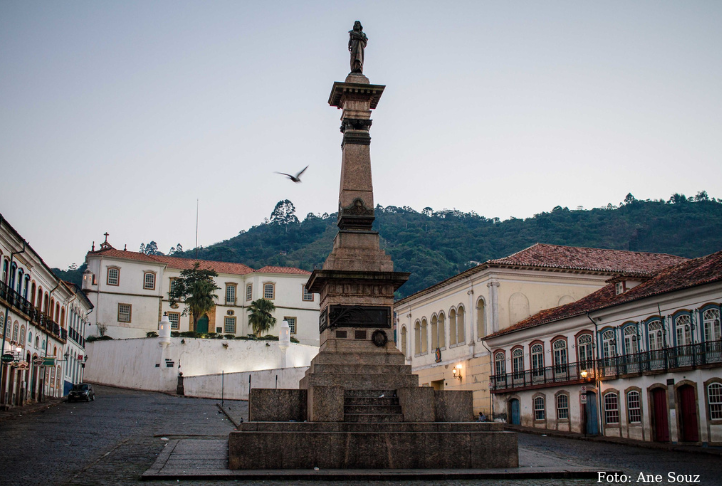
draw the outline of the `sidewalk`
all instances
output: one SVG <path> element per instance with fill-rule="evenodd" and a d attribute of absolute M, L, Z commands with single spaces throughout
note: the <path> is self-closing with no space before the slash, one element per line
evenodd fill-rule
<path fill-rule="evenodd" d="M 0 410 L 0 423 L 5 421 L 14 419 L 24 415 L 44 411 L 65 401 L 65 398 L 45 398 L 44 402 L 30 404 L 22 406 L 15 406 L 7 410 Z"/>
<path fill-rule="evenodd" d="M 701 446 L 654 442 L 650 441 L 640 441 L 631 439 L 601 436 L 585 436 L 577 433 L 544 429 L 507 424 L 506 423 L 503 429 L 518 432 L 580 440 L 584 441 L 603 442 L 653 449 L 680 452 L 702 453 L 711 455 L 722 456 L 722 448 L 718 447 L 705 447 Z"/>

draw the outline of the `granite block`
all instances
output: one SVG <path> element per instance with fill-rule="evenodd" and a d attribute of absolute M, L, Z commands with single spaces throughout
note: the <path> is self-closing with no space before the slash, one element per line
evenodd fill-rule
<path fill-rule="evenodd" d="M 405 422 L 435 422 L 435 400 L 434 389 L 429 387 L 408 387 L 397 389 L 397 394 L 403 413 Z"/>
<path fill-rule="evenodd" d="M 299 389 L 266 389 L 256 388 L 250 390 L 249 397 L 249 421 L 302 421 L 306 420 L 307 414 L 307 391 Z"/>
<path fill-rule="evenodd" d="M 335 386 L 309 386 L 308 391 L 307 400 L 308 420 L 311 422 L 342 422 L 344 419 L 344 386 L 333 385 Z"/>
<path fill-rule="evenodd" d="M 466 391 L 434 390 L 435 418 L 435 422 L 468 422 L 474 420 L 473 411 L 473 392 L 470 390 Z"/>

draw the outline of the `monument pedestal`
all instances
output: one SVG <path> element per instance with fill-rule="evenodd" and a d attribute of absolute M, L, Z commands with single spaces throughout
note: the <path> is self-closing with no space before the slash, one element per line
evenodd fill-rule
<path fill-rule="evenodd" d="M 234 469 L 308 469 L 316 467 L 327 469 L 498 468 L 518 467 L 517 434 L 501 430 L 503 425 L 473 422 L 472 391 L 439 391 L 419 386 L 418 380 L 393 342 L 393 311 L 394 293 L 409 277 L 408 273 L 394 272 L 392 259 L 380 249 L 378 233 L 372 230 L 374 207 L 370 157 L 371 110 L 375 109 L 386 86 L 372 84 L 360 73 L 351 73 L 344 82 L 335 82 L 329 99 L 329 105 L 342 109 L 342 160 L 338 220 L 339 230 L 331 253 L 320 270 L 315 270 L 306 285 L 307 291 L 320 294 L 320 349 L 296 390 L 251 390 L 249 397 L 249 420 L 229 436 L 229 468 Z"/>

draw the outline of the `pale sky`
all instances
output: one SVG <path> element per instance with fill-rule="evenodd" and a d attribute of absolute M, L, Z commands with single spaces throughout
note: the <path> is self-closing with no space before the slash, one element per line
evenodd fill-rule
<path fill-rule="evenodd" d="M 333 81 L 343 81 L 349 70 L 348 32 L 359 19 L 369 39 L 364 72 L 373 83 L 387 86 L 373 118 L 371 153 L 377 204 L 472 211 L 487 217 L 529 217 L 558 205 L 589 208 L 620 202 L 629 191 L 639 199 L 669 198 L 672 193 L 722 195 L 722 1 L 577 2 L 460 1 L 266 2 L 222 1 L 4 1 L 0 2 L 0 211 L 52 267 L 81 263 L 93 240 L 100 243 L 106 230 L 114 247 L 134 250 L 153 238 L 165 253 L 173 244 L 194 247 L 196 199 L 200 200 L 199 245 L 208 246 L 264 221 L 279 200 L 291 199 L 299 215 L 336 211 L 341 157 L 340 112 L 326 104 Z M 293 184 L 272 171 L 296 172 L 310 163 L 302 184 Z"/>

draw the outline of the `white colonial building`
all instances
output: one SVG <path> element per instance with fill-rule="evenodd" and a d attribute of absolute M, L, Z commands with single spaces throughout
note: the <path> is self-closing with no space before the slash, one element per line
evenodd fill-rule
<path fill-rule="evenodd" d="M 722 332 L 720 321 L 722 298 L 722 252 L 671 266 L 653 277 L 619 275 L 609 280 L 605 287 L 573 303 L 540 312 L 512 326 L 484 338 L 493 354 L 493 373 L 491 380 L 495 416 L 505 418 L 514 425 L 640 440 L 722 446 Z"/>
<path fill-rule="evenodd" d="M 86 257 L 87 269 L 83 277 L 83 289 L 96 309 L 92 321 L 92 333 L 98 335 L 98 324 L 106 329 L 105 334 L 114 338 L 130 338 L 145 337 L 149 331 L 157 331 L 162 315 L 167 312 L 174 331 L 191 331 L 245 336 L 253 332 L 248 323 L 248 307 L 255 299 L 266 298 L 275 304 L 276 327 L 268 333 L 277 335 L 281 321 L 287 320 L 291 329 L 291 335 L 301 343 L 319 346 L 319 300 L 317 295 L 306 292 L 304 286 L 311 272 L 295 268 L 269 266 L 255 270 L 243 264 L 189 259 L 158 255 L 153 255 L 114 249 L 106 240 L 97 251 L 90 251 Z M 219 275 L 214 279 L 218 287 L 216 305 L 212 311 L 200 317 L 194 330 L 192 317 L 183 313 L 183 304 L 170 306 L 169 292 L 174 280 L 180 276 L 182 270 L 191 269 L 197 261 L 202 269 L 212 269 Z"/>
<path fill-rule="evenodd" d="M 617 275 L 653 275 L 661 269 L 686 260 L 672 255 L 537 244 L 505 258 L 488 261 L 399 301 L 395 303 L 397 346 L 405 355 L 414 373 L 419 375 L 421 384 L 440 389 L 473 390 L 475 412 L 491 413 L 492 406 L 489 383 L 492 372 L 490 354 L 483 341 L 486 336 L 507 328 L 540 311 L 575 301 L 604 287 L 607 279 Z"/>
<path fill-rule="evenodd" d="M 0 214 L 0 258 L 2 262 L 2 279 L 0 283 L 0 328 L 3 358 L 0 380 L 0 404 L 7 406 L 21 405 L 29 401 L 37 401 L 47 397 L 63 397 L 72 385 L 81 381 L 84 356 L 85 330 L 88 315 L 93 309 L 92 305 L 76 287 L 57 278 L 43 260 L 13 227 Z"/>

